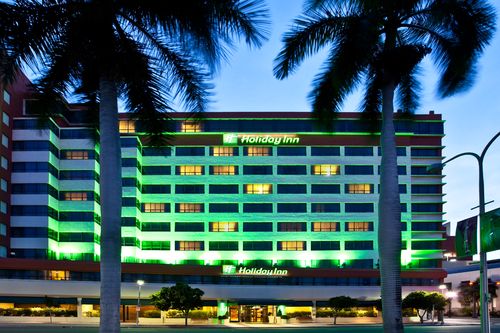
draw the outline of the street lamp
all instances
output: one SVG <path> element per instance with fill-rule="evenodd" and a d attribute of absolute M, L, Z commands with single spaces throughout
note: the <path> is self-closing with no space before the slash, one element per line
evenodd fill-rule
<path fill-rule="evenodd" d="M 138 297 L 136 309 L 136 325 L 139 325 L 139 320 L 140 306 L 140 302 L 141 288 L 144 284 L 144 280 L 137 280 L 136 282 L 138 286 Z"/>
<path fill-rule="evenodd" d="M 441 292 L 441 294 L 443 294 L 445 289 L 446 291 L 447 289 L 447 285 L 443 284 L 439 285 L 438 287 Z"/>
<path fill-rule="evenodd" d="M 455 297 L 457 297 L 457 293 L 453 291 L 447 291 L 446 294 L 445 293 L 447 300 L 448 298 L 449 306 L 448 317 L 451 318 L 452 314 L 451 310 L 452 308 L 452 302 Z"/>
<path fill-rule="evenodd" d="M 480 306 L 481 328 L 481 333 L 490 333 L 491 329 L 490 323 L 488 301 L 489 296 L 488 291 L 487 257 L 486 251 L 483 251 L 480 246 L 479 252 L 480 256 Z M 485 155 L 492 143 L 500 136 L 500 132 L 498 132 L 487 144 L 480 155 L 473 152 L 465 152 L 457 155 L 441 163 L 434 164 L 428 167 L 428 171 L 439 170 L 443 169 L 445 165 L 455 159 L 466 155 L 473 156 L 477 160 L 479 168 L 479 214 L 480 216 L 485 213 L 485 209 L 486 203 L 485 204 L 484 181 L 483 164 Z M 479 237 L 481 240 L 481 235 L 479 231 Z"/>

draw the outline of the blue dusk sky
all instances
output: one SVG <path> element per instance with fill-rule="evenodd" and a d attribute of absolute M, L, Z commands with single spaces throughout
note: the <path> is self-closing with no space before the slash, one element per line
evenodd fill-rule
<path fill-rule="evenodd" d="M 310 91 L 313 78 L 319 71 L 325 56 L 324 52 L 305 60 L 295 74 L 282 81 L 275 79 L 272 71 L 274 59 L 283 45 L 281 41 L 283 33 L 289 29 L 294 20 L 302 11 L 303 0 L 268 0 L 272 20 L 270 37 L 261 49 L 249 49 L 242 44 L 234 51 L 215 78 L 214 101 L 210 107 L 211 111 L 311 111 L 307 96 Z M 438 98 L 436 92 L 437 75 L 431 61 L 425 60 L 422 75 L 423 91 L 420 110 L 416 112 L 422 114 L 432 110 L 442 115 L 445 121 L 444 156 L 448 158 L 465 151 L 480 152 L 486 144 L 500 129 L 500 36 L 497 32 L 492 43 L 486 50 L 479 64 L 479 70 L 475 84 L 469 91 L 443 100 Z M 478 213 L 470 209 L 478 205 L 478 163 L 471 157 L 462 157 L 446 166 L 444 182 L 446 220 L 455 222 Z M 500 206 L 500 137 L 488 151 L 485 161 L 486 201 L 496 201 L 487 206 L 487 210 Z M 359 91 L 350 96 L 344 106 L 344 111 L 349 112 L 357 111 L 361 99 Z M 500 10 L 500 4 L 495 1 L 495 6 Z"/>

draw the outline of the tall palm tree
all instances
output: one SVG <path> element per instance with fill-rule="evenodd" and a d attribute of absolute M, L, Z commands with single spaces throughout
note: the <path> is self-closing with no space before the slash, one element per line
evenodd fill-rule
<path fill-rule="evenodd" d="M 485 47 L 490 41 L 495 29 L 495 11 L 487 1 L 467 0 L 306 0 L 304 14 L 295 20 L 293 25 L 283 38 L 284 46 L 275 60 L 274 74 L 279 79 L 284 79 L 294 72 L 304 59 L 324 48 L 328 48 L 328 57 L 322 69 L 313 82 L 313 89 L 309 96 L 315 117 L 331 120 L 335 112 L 339 111 L 346 96 L 363 83 L 364 95 L 360 110 L 371 115 L 381 111 L 382 124 L 380 142 L 382 153 L 380 182 L 378 238 L 384 327 L 384 332 L 399 332 L 403 330 L 401 316 L 401 282 L 400 278 L 401 220 L 393 111 L 395 96 L 403 110 L 411 112 L 417 109 L 420 85 L 418 80 L 419 64 L 427 55 L 431 56 L 439 74 L 438 92 L 441 97 L 447 97 L 465 90 L 471 86 L 476 72 L 476 64 Z"/>
<path fill-rule="evenodd" d="M 259 46 L 264 39 L 268 13 L 262 0 L 178 0 L 174 1 L 142 0 L 17 0 L 14 4 L 0 3 L 0 48 L 3 52 L 0 75 L 7 80 L 12 79 L 16 69 L 25 63 L 42 74 L 35 83 L 42 96 L 56 96 L 76 92 L 88 99 L 99 103 L 101 227 L 101 292 L 100 296 L 101 314 L 100 333 L 114 333 L 120 331 L 120 292 L 121 270 L 120 260 L 121 246 L 121 157 L 119 136 L 117 98 L 123 98 L 127 109 L 137 117 L 154 140 L 158 141 L 167 128 L 167 115 L 163 112 L 170 111 L 174 99 L 180 99 L 189 110 L 199 112 L 206 109 L 209 96 L 207 80 L 236 40 L 241 37 L 248 45 Z"/>

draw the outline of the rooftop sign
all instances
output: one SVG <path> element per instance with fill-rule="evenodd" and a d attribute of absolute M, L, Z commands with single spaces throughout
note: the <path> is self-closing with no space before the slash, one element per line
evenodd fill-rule
<path fill-rule="evenodd" d="M 228 133 L 224 133 L 223 136 L 223 144 L 226 145 L 285 145 L 296 145 L 300 143 L 300 139 L 297 135 L 293 134 L 248 134 Z"/>
<path fill-rule="evenodd" d="M 222 273 L 223 275 L 254 276 L 267 276 L 271 277 L 288 276 L 288 270 L 281 269 L 275 268 L 250 268 L 242 266 L 237 267 L 233 265 L 222 265 Z"/>

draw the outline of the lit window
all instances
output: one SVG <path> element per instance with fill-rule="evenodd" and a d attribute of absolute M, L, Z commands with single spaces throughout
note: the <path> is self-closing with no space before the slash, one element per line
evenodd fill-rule
<path fill-rule="evenodd" d="M 2 122 L 7 126 L 9 126 L 9 122 L 10 118 L 8 114 L 4 112 L 2 114 Z"/>
<path fill-rule="evenodd" d="M 69 278 L 69 271 L 55 270 L 50 270 L 49 273 L 49 280 L 68 280 Z"/>
<path fill-rule="evenodd" d="M 248 194 L 271 194 L 272 192 L 272 184 L 245 184 L 245 193 Z"/>
<path fill-rule="evenodd" d="M 85 192 L 65 192 L 64 195 L 64 200 L 67 201 L 86 201 L 87 199 L 87 193 Z"/>
<path fill-rule="evenodd" d="M 65 151 L 64 154 L 65 159 L 74 160 L 87 160 L 89 157 L 88 151 Z"/>
<path fill-rule="evenodd" d="M 1 168 L 5 169 L 6 171 L 8 168 L 8 161 L 6 157 L 2 156 L 0 158 L 0 164 Z"/>
<path fill-rule="evenodd" d="M 198 251 L 202 249 L 202 242 L 200 241 L 179 241 L 178 244 L 178 250 L 181 251 Z"/>
<path fill-rule="evenodd" d="M 371 186 L 371 184 L 348 184 L 347 192 L 350 194 L 368 194 L 372 193 Z"/>
<path fill-rule="evenodd" d="M 10 93 L 5 90 L 3 92 L 3 98 L 6 104 L 10 104 L 11 100 L 11 96 Z"/>
<path fill-rule="evenodd" d="M 198 213 L 202 212 L 202 204 L 200 203 L 179 203 L 178 206 L 178 212 L 181 213 Z"/>
<path fill-rule="evenodd" d="M 236 167 L 233 165 L 223 165 L 219 166 L 212 166 L 212 174 L 215 175 L 235 175 L 236 173 Z"/>
<path fill-rule="evenodd" d="M 346 231 L 350 231 L 355 232 L 357 231 L 362 232 L 373 231 L 373 223 L 371 222 L 347 222 L 346 225 Z"/>
<path fill-rule="evenodd" d="M 305 250 L 305 242 L 303 241 L 280 241 L 282 242 L 278 242 L 278 249 L 280 249 L 282 251 L 301 251 Z"/>
<path fill-rule="evenodd" d="M 203 173 L 203 169 L 201 165 L 182 165 L 184 166 L 179 166 L 179 174 L 182 175 L 202 175 Z"/>
<path fill-rule="evenodd" d="M 202 131 L 202 127 L 200 122 L 196 121 L 183 121 L 181 125 L 181 132 L 191 133 L 196 132 L 200 132 Z"/>
<path fill-rule="evenodd" d="M 210 222 L 210 230 L 213 232 L 237 232 L 238 230 L 238 223 L 236 222 Z"/>
<path fill-rule="evenodd" d="M 163 203 L 144 203 L 144 212 L 149 213 L 158 213 L 165 212 L 165 204 Z"/>
<path fill-rule="evenodd" d="M 9 144 L 9 140 L 7 136 L 4 134 L 2 134 L 2 140 L 1 138 L 2 144 L 3 146 L 7 148 L 8 148 Z"/>
<path fill-rule="evenodd" d="M 336 175 L 340 174 L 340 165 L 330 164 L 321 164 L 319 165 L 313 165 L 312 172 L 313 175 L 324 175 L 328 176 L 332 175 Z"/>
<path fill-rule="evenodd" d="M 223 147 L 215 146 L 217 147 L 213 147 L 212 157 L 213 156 L 233 156 L 234 154 L 234 148 L 232 147 Z"/>
<path fill-rule="evenodd" d="M 6 192 L 7 191 L 7 187 L 8 185 L 6 180 L 2 178 L 1 180 L 0 178 L 0 188 L 1 190 Z"/>
<path fill-rule="evenodd" d="M 313 232 L 335 232 L 340 231 L 339 223 L 337 222 L 313 222 L 312 229 Z"/>
<path fill-rule="evenodd" d="M 7 214 L 7 203 L 3 201 L 0 201 L 0 212 L 4 214 Z"/>
<path fill-rule="evenodd" d="M 133 120 L 120 120 L 119 123 L 119 132 L 122 133 L 135 133 L 135 121 Z"/>
<path fill-rule="evenodd" d="M 270 156 L 271 154 L 271 147 L 247 147 L 247 156 Z"/>

